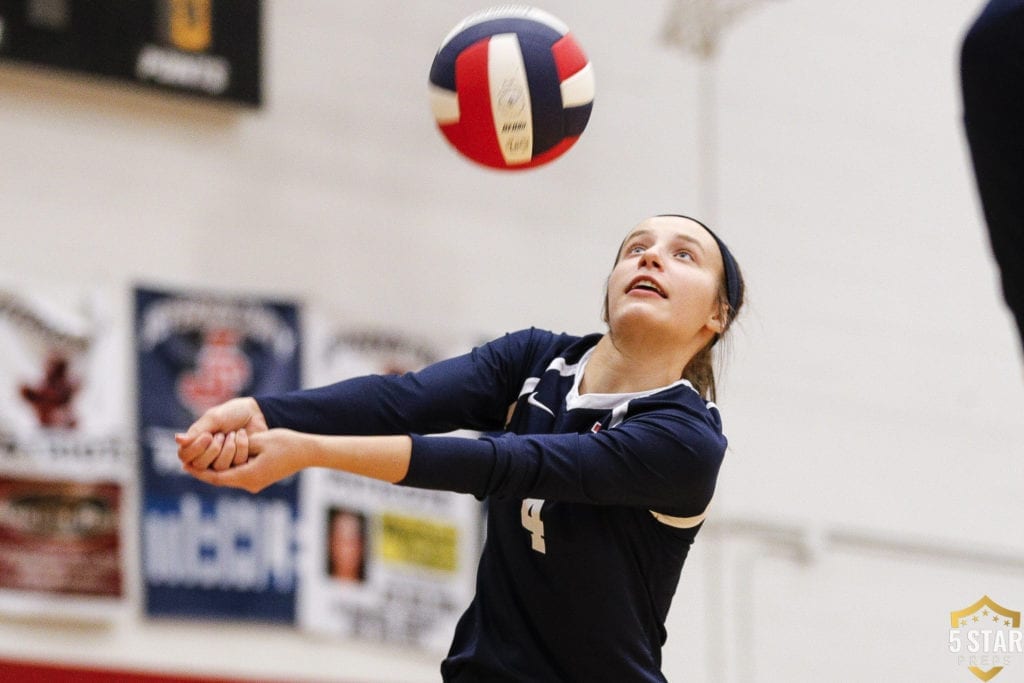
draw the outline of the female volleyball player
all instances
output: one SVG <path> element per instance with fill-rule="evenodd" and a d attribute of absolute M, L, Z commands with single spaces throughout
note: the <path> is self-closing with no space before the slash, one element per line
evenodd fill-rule
<path fill-rule="evenodd" d="M 744 285 L 739 268 L 726 246 L 699 221 L 673 214 L 642 221 L 624 240 L 606 285 L 605 316 L 609 332 L 580 337 L 531 329 L 505 335 L 464 355 L 403 376 L 370 376 L 277 396 L 235 399 L 210 410 L 177 439 L 185 469 L 202 481 L 255 491 L 307 467 L 330 467 L 405 485 L 470 493 L 488 501 L 487 535 L 478 569 L 476 595 L 459 623 L 441 673 L 446 681 L 663 681 L 660 652 L 666 637 L 664 623 L 688 550 L 705 516 L 726 446 L 714 397 L 711 349 L 741 309 Z M 483 431 L 479 439 L 420 435 L 458 428 Z"/>

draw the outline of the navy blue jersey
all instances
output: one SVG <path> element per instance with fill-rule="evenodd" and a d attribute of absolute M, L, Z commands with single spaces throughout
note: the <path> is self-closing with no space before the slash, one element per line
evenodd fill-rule
<path fill-rule="evenodd" d="M 666 638 L 664 623 L 686 556 L 710 502 L 726 445 L 717 408 L 703 400 L 685 379 L 655 390 L 629 394 L 579 394 L 584 364 L 601 335 L 578 337 L 531 329 L 506 335 L 467 354 L 406 375 L 357 378 L 322 388 L 257 399 L 270 425 L 323 434 L 414 434 L 410 469 L 402 484 L 470 493 L 488 501 L 487 537 L 479 564 L 475 598 L 459 622 L 442 674 L 447 681 L 661 681 L 661 648 Z M 485 432 L 479 439 L 424 435 L 458 428 Z"/>

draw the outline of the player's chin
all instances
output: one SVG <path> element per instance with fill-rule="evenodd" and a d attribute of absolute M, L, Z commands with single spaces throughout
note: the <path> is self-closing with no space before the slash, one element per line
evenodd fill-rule
<path fill-rule="evenodd" d="M 617 326 L 650 325 L 662 327 L 671 323 L 673 318 L 665 300 L 660 298 L 638 298 L 624 300 L 610 312 L 609 321 Z"/>

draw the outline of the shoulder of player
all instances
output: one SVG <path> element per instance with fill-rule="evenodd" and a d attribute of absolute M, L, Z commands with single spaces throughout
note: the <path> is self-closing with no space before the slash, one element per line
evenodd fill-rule
<path fill-rule="evenodd" d="M 723 432 L 722 419 L 717 406 L 713 403 L 706 402 L 688 383 L 682 382 L 658 392 L 631 401 L 626 416 L 626 420 L 639 418 L 657 421 L 673 432 L 685 432 L 686 441 L 692 441 L 696 436 L 712 451 L 724 451 L 726 440 Z"/>
<path fill-rule="evenodd" d="M 530 366 L 540 364 L 545 366 L 555 357 L 564 357 L 567 363 L 576 363 L 587 350 L 596 344 L 601 335 L 593 334 L 582 336 L 565 333 L 558 333 L 535 327 L 531 327 L 508 333 L 498 340 L 503 348 L 520 363 Z"/>

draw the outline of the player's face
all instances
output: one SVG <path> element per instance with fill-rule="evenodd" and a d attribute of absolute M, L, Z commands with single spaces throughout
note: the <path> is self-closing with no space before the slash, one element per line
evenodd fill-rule
<path fill-rule="evenodd" d="M 705 329 L 717 334 L 722 331 L 719 293 L 723 275 L 722 257 L 716 241 L 700 224 L 685 218 L 666 216 L 647 219 L 638 225 L 627 237 L 621 246 L 617 262 L 608 280 L 608 322 L 614 332 L 624 330 L 623 326 L 639 325 L 650 326 L 676 343 L 688 344 Z"/>

